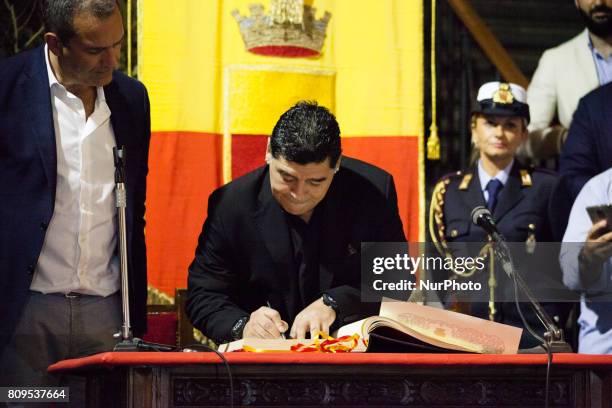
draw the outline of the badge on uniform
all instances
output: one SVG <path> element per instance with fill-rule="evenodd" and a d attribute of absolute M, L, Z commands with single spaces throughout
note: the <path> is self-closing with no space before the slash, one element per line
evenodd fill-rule
<path fill-rule="evenodd" d="M 528 254 L 532 254 L 535 252 L 536 246 L 536 237 L 535 239 L 536 228 L 535 224 L 531 223 L 528 226 L 528 233 L 525 245 L 526 245 L 526 251 Z"/>

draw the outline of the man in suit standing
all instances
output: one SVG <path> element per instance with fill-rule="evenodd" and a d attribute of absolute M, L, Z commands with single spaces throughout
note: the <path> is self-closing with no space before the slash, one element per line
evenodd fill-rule
<path fill-rule="evenodd" d="M 609 58 L 612 51 L 612 0 L 575 0 L 576 6 L 586 26 L 585 30 L 567 42 L 547 50 L 543 53 L 528 89 L 527 99 L 532 119 L 529 129 L 529 141 L 526 145 L 529 155 L 538 158 L 546 158 L 559 154 L 567 136 L 573 116 L 580 98 L 597 87 L 612 81 L 612 59 Z M 556 116 L 560 124 L 553 124 Z"/>
<path fill-rule="evenodd" d="M 113 336 L 121 327 L 121 307 L 113 153 L 113 146 L 125 145 L 127 205 L 126 216 L 132 327 L 137 334 L 146 331 L 146 258 L 144 236 L 145 195 L 150 125 L 149 101 L 143 84 L 115 71 L 125 33 L 117 0 L 47 0 L 44 10 L 46 30 L 44 46 L 19 54 L 0 63 L 0 285 L 0 381 L 3 386 L 56 384 L 56 379 L 46 375 L 46 366 L 58 360 L 111 350 L 117 341 Z"/>
<path fill-rule="evenodd" d="M 219 343 L 248 337 L 278 338 L 283 332 L 297 339 L 320 330 L 325 331 L 378 312 L 378 303 L 361 303 L 360 251 L 362 242 L 404 242 L 405 238 L 397 207 L 397 199 L 392 176 L 379 168 L 341 155 L 340 131 L 335 118 L 328 110 L 314 103 L 299 102 L 281 116 L 270 137 L 266 158 L 267 164 L 213 192 L 209 198 L 208 213 L 189 272 L 187 311 L 194 326 Z"/>

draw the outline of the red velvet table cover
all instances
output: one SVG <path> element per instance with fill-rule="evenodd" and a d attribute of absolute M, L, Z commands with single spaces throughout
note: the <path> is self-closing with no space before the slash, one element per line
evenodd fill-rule
<path fill-rule="evenodd" d="M 541 354 L 498 355 L 474 354 L 444 354 L 352 353 L 264 353 L 235 352 L 223 354 L 230 364 L 297 364 L 340 365 L 398 365 L 421 366 L 484 366 L 501 365 L 523 366 L 546 365 L 548 356 Z M 108 352 L 77 359 L 71 359 L 58 362 L 48 368 L 48 372 L 60 372 L 71 370 L 104 367 L 128 366 L 132 365 L 161 366 L 204 364 L 222 364 L 219 356 L 211 352 Z M 559 366 L 589 366 L 612 366 L 612 355 L 591 355 L 567 353 L 553 354 L 553 364 Z"/>

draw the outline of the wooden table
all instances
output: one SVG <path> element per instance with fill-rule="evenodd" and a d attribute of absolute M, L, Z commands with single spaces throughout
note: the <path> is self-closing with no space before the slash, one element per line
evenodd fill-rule
<path fill-rule="evenodd" d="M 282 406 L 302 407 L 345 406 L 394 407 L 399 406 L 430 407 L 544 407 L 546 355 L 406 354 L 369 354 L 357 353 L 335 354 L 311 353 L 225 353 L 233 377 L 235 406 L 277 407 Z M 88 381 L 88 402 L 90 406 L 159 407 L 229 406 L 230 387 L 227 370 L 215 353 L 161 353 L 141 352 L 137 353 L 105 353 L 79 359 L 61 361 L 51 366 L 49 371 L 77 373 L 86 376 Z M 569 354 L 555 354 L 551 374 L 550 407 L 612 407 L 612 356 Z"/>

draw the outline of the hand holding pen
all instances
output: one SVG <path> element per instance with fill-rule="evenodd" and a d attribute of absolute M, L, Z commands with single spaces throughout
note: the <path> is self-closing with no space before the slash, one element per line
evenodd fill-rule
<path fill-rule="evenodd" d="M 263 306 L 261 307 L 251 314 L 250 318 L 244 328 L 243 334 L 243 338 L 266 338 L 270 339 L 281 338 L 285 338 L 285 333 L 289 327 L 287 323 L 281 319 L 280 313 L 270 307 L 270 302 L 267 302 L 267 306 Z"/>

